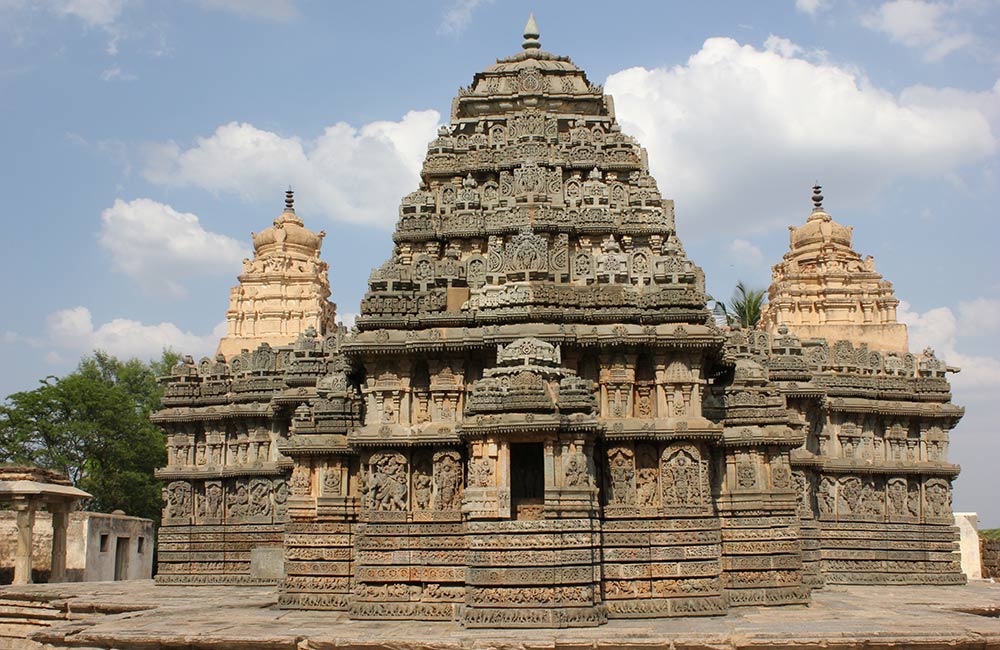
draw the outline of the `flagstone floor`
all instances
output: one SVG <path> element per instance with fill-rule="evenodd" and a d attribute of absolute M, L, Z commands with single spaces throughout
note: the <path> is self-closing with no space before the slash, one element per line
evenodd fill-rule
<path fill-rule="evenodd" d="M 811 606 L 735 608 L 725 617 L 617 620 L 598 628 L 547 630 L 466 630 L 455 624 L 406 621 L 351 621 L 341 612 L 291 611 L 276 609 L 276 589 L 261 587 L 198 587 L 154 586 L 151 580 L 112 583 L 74 583 L 0 588 L 0 648 L 100 648 L 156 650 L 265 650 L 331 650 L 335 648 L 388 648 L 399 650 L 471 648 L 485 650 L 550 648 L 555 649 L 652 649 L 815 648 L 834 649 L 917 648 L 921 649 L 1000 648 L 1000 584 L 977 582 L 961 587 L 829 586 L 814 593 Z M 30 620 L 16 633 L 17 622 Z"/>

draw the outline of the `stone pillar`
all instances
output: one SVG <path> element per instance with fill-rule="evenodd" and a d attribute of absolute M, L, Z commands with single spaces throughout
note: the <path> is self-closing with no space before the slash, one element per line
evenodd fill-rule
<path fill-rule="evenodd" d="M 69 504 L 50 504 L 49 511 L 51 513 L 52 529 L 51 566 L 49 583 L 66 582 L 66 574 L 67 532 L 69 512 Z"/>
<path fill-rule="evenodd" d="M 32 584 L 32 576 L 33 529 L 35 509 L 33 503 L 27 500 L 16 500 L 14 506 L 16 511 L 17 531 L 17 543 L 15 559 L 14 573 L 12 585 Z"/>

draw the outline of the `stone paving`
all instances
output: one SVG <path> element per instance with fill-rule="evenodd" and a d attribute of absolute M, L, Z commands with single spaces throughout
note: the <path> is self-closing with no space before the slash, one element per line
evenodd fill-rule
<path fill-rule="evenodd" d="M 74 583 L 0 588 L 0 621 L 10 621 L 16 602 L 46 604 L 52 614 L 27 636 L 38 644 L 6 636 L 0 623 L 0 648 L 100 648 L 158 650 L 284 650 L 321 650 L 337 648 L 391 649 L 398 650 L 475 648 L 483 650 L 553 648 L 650 649 L 789 648 L 918 648 L 922 650 L 950 648 L 1000 648 L 1000 583 L 976 582 L 966 586 L 849 587 L 831 586 L 814 592 L 811 606 L 757 607 L 739 608 L 722 617 L 615 620 L 600 628 L 499 630 L 467 630 L 456 624 L 413 621 L 350 621 L 343 612 L 277 610 L 277 590 L 265 587 L 196 587 L 154 586 L 150 580 L 110 583 Z"/>

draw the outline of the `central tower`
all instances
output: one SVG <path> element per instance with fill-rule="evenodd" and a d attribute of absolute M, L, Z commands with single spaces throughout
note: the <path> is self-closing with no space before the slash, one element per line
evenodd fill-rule
<path fill-rule="evenodd" d="M 687 258 L 675 231 L 672 201 L 664 200 L 648 170 L 646 152 L 616 124 L 613 103 L 570 59 L 541 50 L 534 19 L 526 26 L 522 51 L 478 73 L 453 101 L 450 122 L 429 146 L 418 190 L 403 198 L 391 258 L 373 273 L 347 353 L 364 375 L 365 425 L 349 435 L 350 445 L 363 450 L 355 616 L 437 609 L 451 618 L 446 594 L 454 594 L 465 625 L 593 625 L 612 615 L 723 611 L 718 522 L 711 502 L 709 442 L 721 436 L 721 427 L 702 417 L 707 365 L 722 347 L 723 337 L 707 323 L 703 272 Z M 385 605 L 386 576 L 407 576 L 406 604 Z M 464 551 L 430 547 L 464 529 Z M 393 540 L 406 540 L 408 551 L 383 564 Z M 431 586 L 444 602 L 427 602 Z"/>

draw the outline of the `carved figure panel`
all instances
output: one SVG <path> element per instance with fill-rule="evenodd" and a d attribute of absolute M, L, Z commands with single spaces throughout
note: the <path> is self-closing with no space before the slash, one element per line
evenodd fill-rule
<path fill-rule="evenodd" d="M 434 508 L 438 510 L 454 510 L 460 508 L 461 498 L 461 484 L 462 470 L 461 457 L 457 451 L 440 451 L 435 453 L 433 459 L 434 467 L 433 471 L 434 487 Z"/>
<path fill-rule="evenodd" d="M 661 505 L 665 508 L 689 510 L 701 510 L 705 503 L 705 485 L 707 481 L 702 464 L 700 451 L 697 446 L 690 444 L 672 444 L 665 448 L 661 457 L 660 470 L 660 481 Z"/>
<path fill-rule="evenodd" d="M 564 486 L 569 487 L 586 487 L 590 485 L 590 479 L 588 471 L 588 463 L 585 455 L 578 450 L 574 450 L 569 453 L 563 458 L 564 464 L 563 470 L 564 474 Z"/>
<path fill-rule="evenodd" d="M 427 455 L 425 451 L 414 458 L 413 473 L 413 505 L 415 509 L 426 510 L 430 508 L 432 491 L 431 460 Z"/>
<path fill-rule="evenodd" d="M 405 457 L 397 452 L 380 452 L 372 455 L 369 461 L 368 507 L 373 510 L 382 511 L 397 511 L 406 509 L 408 489 L 407 484 L 407 463 Z"/>
<path fill-rule="evenodd" d="M 191 517 L 193 507 L 192 490 L 191 483 L 184 481 L 173 481 L 165 489 L 165 504 L 164 517 L 174 519 Z"/>
<path fill-rule="evenodd" d="M 272 512 L 272 503 L 271 499 L 272 485 L 271 481 L 267 479 L 257 478 L 250 480 L 249 487 L 249 494 L 250 500 L 248 508 L 248 516 L 253 517 L 269 517 Z"/>
<path fill-rule="evenodd" d="M 930 479 L 925 483 L 924 494 L 924 512 L 926 517 L 932 518 L 947 518 L 951 516 L 951 510 L 952 492 L 950 483 L 942 479 Z"/>
<path fill-rule="evenodd" d="M 838 492 L 837 509 L 838 514 L 843 515 L 855 514 L 859 513 L 859 507 L 862 489 L 862 483 L 860 478 L 852 476 L 848 476 L 840 479 Z"/>
<path fill-rule="evenodd" d="M 242 479 L 238 479 L 228 484 L 226 501 L 227 511 L 227 519 L 243 519 L 247 517 L 249 512 L 250 496 L 246 481 Z"/>
<path fill-rule="evenodd" d="M 608 505 L 621 506 L 631 506 L 635 505 L 636 496 L 634 456 L 633 452 L 627 447 L 614 447 L 608 450 L 609 480 L 609 496 L 607 501 Z"/>

